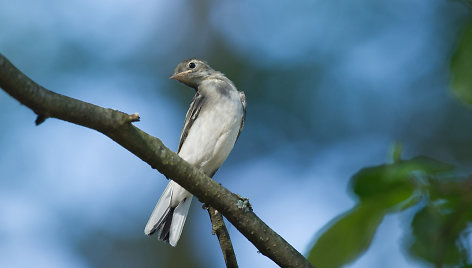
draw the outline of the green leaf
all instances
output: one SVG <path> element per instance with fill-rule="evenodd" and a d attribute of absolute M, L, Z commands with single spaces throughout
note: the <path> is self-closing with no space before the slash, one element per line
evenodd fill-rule
<path fill-rule="evenodd" d="M 467 104 L 472 104 L 472 23 L 470 23 L 465 30 L 458 46 L 452 58 L 451 63 L 451 72 L 453 77 L 451 87 L 452 91 L 457 98 L 463 102 Z"/>
<path fill-rule="evenodd" d="M 392 207 L 398 205 L 398 204 L 411 198 L 415 190 L 415 186 L 409 178 L 411 171 L 402 167 L 387 165 L 383 166 L 363 169 L 352 178 L 352 188 L 355 194 L 360 197 L 361 201 L 375 200 L 380 205 L 386 208 Z"/>
<path fill-rule="evenodd" d="M 445 174 L 454 168 L 453 166 L 427 157 L 419 157 L 409 160 L 400 160 L 399 153 L 395 164 L 364 168 L 351 178 L 351 187 L 354 193 L 359 197 L 360 201 L 354 208 L 332 221 L 324 230 L 310 252 L 308 257 L 309 261 L 317 267 L 329 268 L 342 266 L 357 259 L 370 245 L 376 231 L 384 216 L 388 213 L 403 210 L 419 202 L 421 194 L 429 189 L 427 183 L 429 178 L 436 178 L 436 176 Z"/>
<path fill-rule="evenodd" d="M 393 164 L 364 168 L 352 177 L 351 182 L 351 187 L 354 193 L 359 197 L 361 201 L 373 201 L 386 208 L 395 209 L 404 209 L 416 203 L 411 201 L 420 188 L 414 178 L 419 174 L 428 176 L 442 174 L 451 170 L 454 166 L 426 157 L 417 157 L 410 160 L 401 160 Z M 408 203 L 407 207 L 402 203 Z"/>
<path fill-rule="evenodd" d="M 439 266 L 447 264 L 460 264 L 463 259 L 464 252 L 460 245 L 460 236 L 467 226 L 465 220 L 453 210 L 449 208 L 445 209 L 438 206 L 428 205 L 416 214 L 412 223 L 414 239 L 410 246 L 410 254 L 414 256 L 435 264 Z"/>
<path fill-rule="evenodd" d="M 339 267 L 352 261 L 359 257 L 369 246 L 375 233 L 385 214 L 384 210 L 376 204 L 370 203 L 362 203 L 333 221 L 328 230 L 321 235 L 314 246 L 309 253 L 308 260 L 316 267 L 330 268 Z"/>
<path fill-rule="evenodd" d="M 470 235 L 470 231 L 469 227 L 472 222 L 472 178 L 447 178 L 449 179 L 431 180 L 431 185 L 429 194 L 430 198 L 428 204 L 416 214 L 412 222 L 413 237 L 409 246 L 409 251 L 412 256 L 422 259 L 431 263 L 438 267 L 445 265 L 450 265 L 466 267 L 466 265 L 470 265 L 470 251 L 466 236 Z"/>
<path fill-rule="evenodd" d="M 423 172 L 427 175 L 441 175 L 446 174 L 451 171 L 455 169 L 454 165 L 442 162 L 435 159 L 423 156 L 419 156 L 407 161 L 403 161 L 403 163 L 407 164 L 416 165 L 416 167 L 414 166 L 411 168 L 416 168 L 416 170 L 419 170 Z"/>

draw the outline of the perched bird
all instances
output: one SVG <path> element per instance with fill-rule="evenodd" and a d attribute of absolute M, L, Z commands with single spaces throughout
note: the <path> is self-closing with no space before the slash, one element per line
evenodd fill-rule
<path fill-rule="evenodd" d="M 179 81 L 190 87 L 194 88 L 196 92 L 186 116 L 178 148 L 178 155 L 191 164 L 200 169 L 211 178 L 228 156 L 237 140 L 244 125 L 246 109 L 246 101 L 244 93 L 237 90 L 233 83 L 222 73 L 214 70 L 206 62 L 196 59 L 189 59 L 178 64 L 171 78 Z M 158 239 L 166 242 L 175 247 L 181 234 L 193 196 L 186 190 L 174 181 L 170 181 L 164 191 L 152 213 L 144 231 L 146 235 L 157 234 Z"/>

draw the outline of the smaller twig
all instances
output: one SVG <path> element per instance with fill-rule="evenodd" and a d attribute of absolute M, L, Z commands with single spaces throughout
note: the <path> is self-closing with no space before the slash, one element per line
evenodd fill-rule
<path fill-rule="evenodd" d="M 204 208 L 208 211 L 212 224 L 212 235 L 216 234 L 219 241 L 226 265 L 227 268 L 237 268 L 238 266 L 232 243 L 227 229 L 224 222 L 222 214 L 212 207 L 204 205 Z"/>
<path fill-rule="evenodd" d="M 139 113 L 134 113 L 129 115 L 128 116 L 128 122 L 136 122 L 140 121 L 140 118 Z"/>
<path fill-rule="evenodd" d="M 36 126 L 37 126 L 44 122 L 48 117 L 46 115 L 42 114 L 38 114 L 38 115 L 35 121 Z"/>

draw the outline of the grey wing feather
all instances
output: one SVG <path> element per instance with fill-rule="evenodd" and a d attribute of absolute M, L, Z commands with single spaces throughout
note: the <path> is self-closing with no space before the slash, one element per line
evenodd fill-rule
<path fill-rule="evenodd" d="M 197 92 L 193 98 L 188 111 L 187 112 L 183 128 L 180 139 L 177 153 L 179 153 L 184 142 L 188 134 L 190 129 L 194 122 L 196 120 L 201 109 L 203 104 L 204 97 Z"/>
<path fill-rule="evenodd" d="M 243 91 L 239 91 L 239 94 L 240 98 L 243 108 L 243 115 L 239 131 L 237 137 L 236 141 L 237 141 L 243 129 L 245 121 L 246 113 L 246 108 L 247 104 L 245 94 Z"/>
<path fill-rule="evenodd" d="M 243 129 L 245 121 L 246 113 L 246 108 L 247 104 L 245 94 L 243 91 L 239 91 L 239 94 L 241 102 L 243 109 L 243 114 L 241 123 L 239 131 L 235 142 L 237 141 Z M 211 173 L 210 172 L 210 177 L 211 179 L 214 175 L 218 170 L 218 168 Z"/>

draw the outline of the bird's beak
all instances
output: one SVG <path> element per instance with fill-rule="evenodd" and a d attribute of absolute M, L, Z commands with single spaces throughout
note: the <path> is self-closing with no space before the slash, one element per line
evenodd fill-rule
<path fill-rule="evenodd" d="M 179 78 L 180 78 L 191 72 L 193 70 L 189 70 L 185 71 L 182 72 L 178 73 L 177 73 L 169 77 L 169 79 L 174 79 L 179 80 Z"/>

